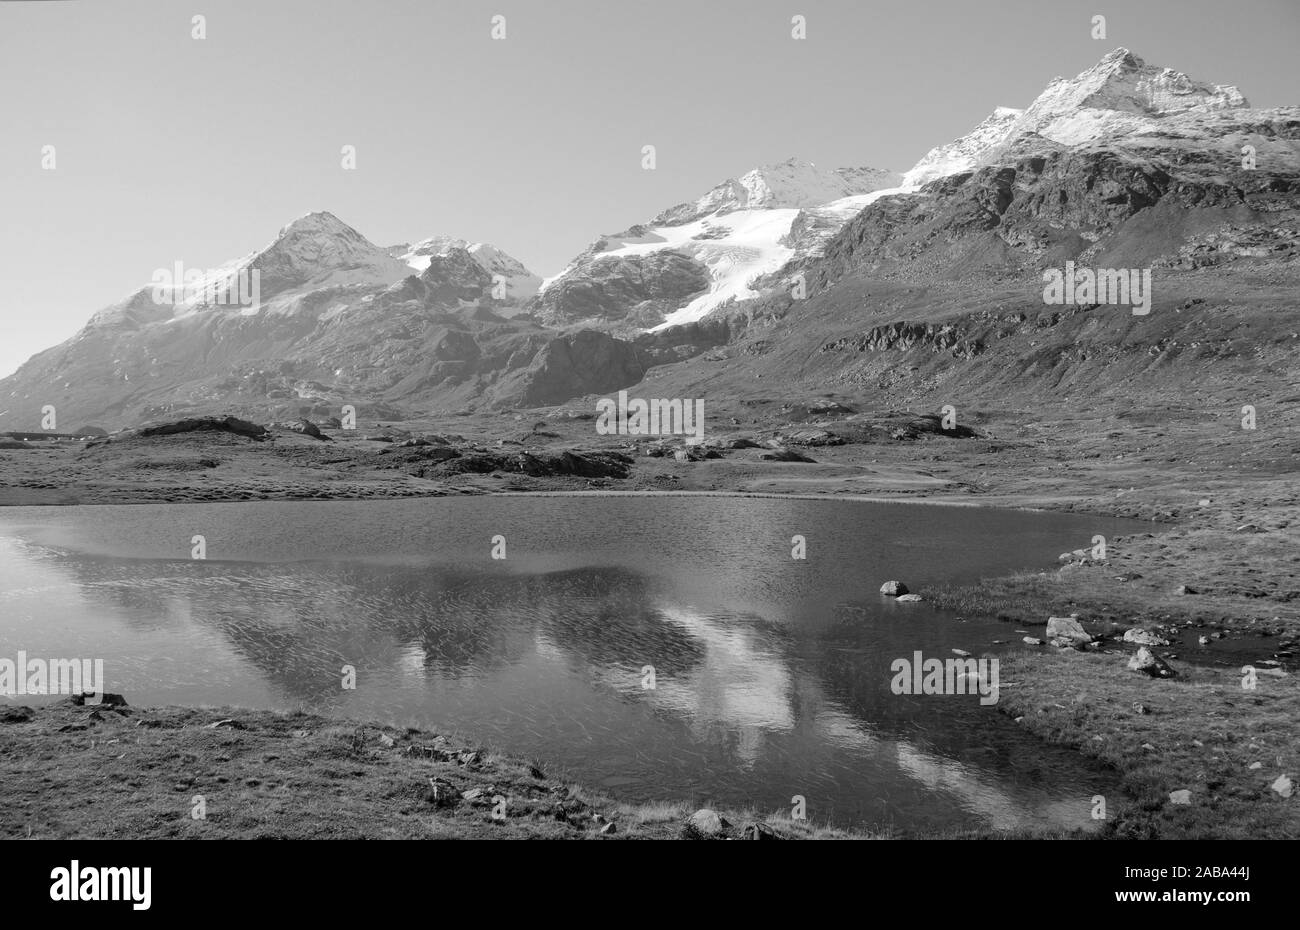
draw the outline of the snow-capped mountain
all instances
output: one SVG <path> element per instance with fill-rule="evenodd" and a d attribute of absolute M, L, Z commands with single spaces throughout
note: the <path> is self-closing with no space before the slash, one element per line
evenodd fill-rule
<path fill-rule="evenodd" d="M 210 270 L 189 268 L 182 262 L 159 268 L 151 283 L 93 315 L 91 325 L 106 326 L 125 321 L 134 324 L 174 320 L 196 313 L 229 313 L 243 315 L 292 313 L 297 309 L 303 296 L 329 290 L 365 289 L 394 284 L 412 273 L 411 269 L 328 212 L 313 212 L 298 218 L 282 228 L 274 240 L 265 247 Z"/>
<path fill-rule="evenodd" d="M 454 249 L 465 249 L 484 270 L 494 277 L 502 276 L 506 291 L 505 301 L 521 302 L 535 295 L 542 284 L 542 279 L 524 266 L 521 262 L 489 243 L 472 243 L 467 240 L 448 236 L 437 236 L 412 244 L 403 244 L 391 247 L 387 252 L 418 272 L 425 270 L 433 256 L 446 254 Z"/>
<path fill-rule="evenodd" d="M 825 169 L 793 158 L 720 183 L 697 200 L 668 209 L 646 224 L 600 238 L 558 275 L 543 283 L 536 305 L 543 318 L 559 322 L 592 319 L 634 329 L 658 329 L 699 320 L 723 304 L 758 296 L 757 283 L 778 272 L 794 258 L 816 255 L 828 239 L 868 202 L 899 189 L 901 175 L 876 168 Z"/>
<path fill-rule="evenodd" d="M 903 175 L 902 186 L 910 190 L 916 190 L 935 179 L 971 170 L 991 149 L 1005 141 L 1014 123 L 1023 115 L 1024 111 L 1007 107 L 997 107 L 992 114 L 981 123 L 970 133 L 958 139 L 930 150 L 915 166 Z"/>
<path fill-rule="evenodd" d="M 1234 118 L 1234 111 L 1251 109 L 1248 102 L 1235 86 L 1204 83 L 1172 69 L 1151 66 L 1122 46 L 1103 57 L 1097 64 L 1073 78 L 1056 77 L 1030 105 L 1023 110 L 1001 107 L 966 136 L 932 150 L 904 176 L 904 187 L 916 189 L 933 180 L 973 170 L 1006 157 L 1015 146 L 1034 136 L 1062 146 L 1115 143 L 1142 148 L 1144 138 L 1161 146 L 1180 136 L 1196 145 L 1213 141 Z"/>
<path fill-rule="evenodd" d="M 557 276 L 545 281 L 534 306 L 543 318 L 559 323 L 590 321 L 619 331 L 656 330 L 697 321 L 730 304 L 788 286 L 795 272 L 820 257 L 851 220 L 873 205 L 927 197 L 926 184 L 1014 161 L 1029 152 L 1106 147 L 1125 150 L 1142 159 L 1203 160 L 1209 148 L 1228 165 L 1247 141 L 1275 164 L 1285 165 L 1295 158 L 1294 144 L 1279 133 L 1254 131 L 1274 118 L 1289 119 L 1286 111 L 1254 111 L 1235 87 L 1201 82 L 1175 70 L 1151 66 L 1120 47 L 1074 78 L 1055 78 L 1026 109 L 999 106 L 968 135 L 932 149 L 902 176 L 871 168 L 823 169 L 793 159 L 723 182 L 695 201 L 670 208 L 645 225 L 600 238 Z"/>

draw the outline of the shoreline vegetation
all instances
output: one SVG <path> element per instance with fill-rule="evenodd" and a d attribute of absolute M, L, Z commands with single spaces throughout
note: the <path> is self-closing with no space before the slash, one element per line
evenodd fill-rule
<path fill-rule="evenodd" d="M 1037 639 L 1049 617 L 1074 617 L 1092 640 L 1071 647 L 1035 646 L 1004 660 L 1001 711 L 1041 738 L 1099 760 L 1119 773 L 1124 796 L 1106 799 L 1105 826 L 1089 836 L 1120 838 L 1300 838 L 1300 803 L 1290 784 L 1300 776 L 1300 687 L 1294 674 L 1300 625 L 1298 446 L 1269 434 L 1225 433 L 1222 426 L 1152 414 L 1153 425 L 1116 433 L 1107 417 L 1036 421 L 1032 435 L 1013 412 L 980 414 L 973 435 L 958 440 L 930 427 L 928 419 L 881 413 L 868 421 L 795 430 L 767 422 L 699 445 L 593 436 L 587 416 L 560 413 L 528 432 L 506 417 L 481 415 L 456 424 L 466 435 L 445 435 L 430 421 L 346 431 L 275 427 L 259 438 L 208 428 L 145 437 L 133 431 L 89 442 L 37 442 L 0 450 L 0 517 L 4 506 L 401 498 L 472 494 L 674 493 L 952 504 L 1074 512 L 1151 520 L 1151 531 L 1109 540 L 1105 559 L 1072 556 L 1051 567 L 955 587 L 904 578 L 926 601 L 963 614 L 993 616 Z M 665 838 L 700 835 L 689 823 L 695 802 L 630 806 L 598 797 L 560 779 L 536 776 L 539 767 L 482 750 L 470 765 L 448 756 L 435 737 L 404 728 L 250 710 L 88 708 L 66 700 L 29 712 L 0 705 L 0 775 L 13 799 L 0 824 L 4 836 L 497 836 Z M 854 831 L 749 812 L 721 812 L 730 825 L 718 837 L 823 838 L 899 836 L 888 829 Z M 1150 677 L 1127 667 L 1144 636 L 1173 644 L 1151 646 L 1177 673 L 1171 678 Z M 1231 646 L 1242 661 L 1215 667 L 1178 656 L 1204 640 Z M 473 790 L 494 788 L 508 798 L 504 820 Z M 193 822 L 188 813 L 193 794 L 208 798 L 208 819 Z M 1254 688 L 1243 687 L 1242 665 L 1255 663 L 1260 673 Z"/>

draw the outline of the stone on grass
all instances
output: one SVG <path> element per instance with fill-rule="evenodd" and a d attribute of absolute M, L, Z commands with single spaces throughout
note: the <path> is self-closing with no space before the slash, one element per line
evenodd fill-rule
<path fill-rule="evenodd" d="M 1173 678 L 1178 674 L 1162 659 L 1145 646 L 1140 648 L 1128 661 L 1128 668 L 1148 675 L 1154 678 Z"/>

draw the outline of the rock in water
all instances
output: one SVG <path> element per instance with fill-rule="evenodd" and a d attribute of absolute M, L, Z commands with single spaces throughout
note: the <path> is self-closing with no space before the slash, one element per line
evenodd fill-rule
<path fill-rule="evenodd" d="M 1158 678 L 1174 678 L 1177 673 L 1161 658 L 1144 646 L 1139 649 L 1130 659 L 1128 663 L 1128 668 Z"/>
<path fill-rule="evenodd" d="M 921 602 L 922 600 L 921 596 L 914 594 L 904 594 L 897 597 L 895 600 L 900 603 L 912 603 Z"/>
<path fill-rule="evenodd" d="M 1131 628 L 1124 633 L 1123 640 L 1127 642 L 1145 646 L 1168 646 L 1170 643 L 1156 634 L 1139 628 Z"/>
<path fill-rule="evenodd" d="M 891 580 L 884 583 L 880 589 L 880 593 L 887 595 L 896 597 L 908 594 L 909 590 L 905 584 L 899 581 Z"/>

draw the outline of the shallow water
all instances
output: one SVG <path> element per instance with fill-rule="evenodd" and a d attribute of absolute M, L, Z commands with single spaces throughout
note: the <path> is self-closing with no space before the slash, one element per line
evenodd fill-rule
<path fill-rule="evenodd" d="M 923 830 L 1057 826 L 1091 828 L 1091 796 L 1114 791 L 1114 777 L 1068 752 L 1044 745 L 973 695 L 895 695 L 890 688 L 892 660 L 965 650 L 978 657 L 1019 647 L 1008 624 L 958 620 L 925 604 L 901 605 L 878 594 L 880 582 L 895 577 L 915 586 L 1053 566 L 1056 554 L 1149 525 L 1103 518 L 929 505 L 725 497 L 521 497 L 0 509 L 0 655 L 103 658 L 107 688 L 138 704 L 222 704 L 317 711 L 461 732 L 511 754 L 542 759 L 587 785 L 626 800 L 682 799 L 763 810 L 789 809 L 793 795 L 804 796 L 811 820 Z M 190 559 L 194 535 L 205 537 L 207 560 Z M 795 534 L 806 538 L 807 558 L 790 557 Z M 341 687 L 343 665 L 356 668 L 356 689 Z M 505 537 L 505 560 L 491 559 L 494 536 Z"/>

